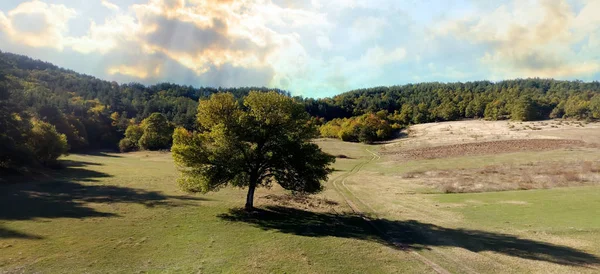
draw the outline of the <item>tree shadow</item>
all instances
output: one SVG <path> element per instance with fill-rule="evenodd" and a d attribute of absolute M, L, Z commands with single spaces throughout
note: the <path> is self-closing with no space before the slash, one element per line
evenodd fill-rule
<path fill-rule="evenodd" d="M 65 168 L 74 167 L 97 166 L 101 166 L 104 164 L 99 163 L 84 161 L 69 160 L 61 159 L 63 160 L 59 160 L 60 165 Z"/>
<path fill-rule="evenodd" d="M 404 221 L 396 221 L 384 219 L 377 219 L 371 220 L 371 225 L 359 215 L 310 212 L 298 209 L 278 206 L 269 206 L 250 213 L 242 209 L 232 209 L 229 213 L 218 215 L 221 219 L 234 222 L 245 222 L 266 230 L 275 230 L 280 232 L 310 237 L 325 237 L 329 236 L 345 238 L 351 238 L 372 241 L 391 246 L 395 248 L 413 250 L 428 249 L 432 246 L 460 247 L 475 252 L 489 251 L 526 259 L 550 262 L 563 265 L 584 266 L 596 265 L 600 264 L 600 259 L 596 256 L 573 248 L 521 238 L 511 235 L 476 230 L 445 228 L 433 224 L 423 223 L 414 220 Z"/>
<path fill-rule="evenodd" d="M 116 155 L 117 151 L 111 150 L 92 150 L 88 151 L 77 151 L 76 153 L 72 153 L 77 155 L 94 156 L 106 157 L 115 158 L 122 158 L 122 156 Z"/>
<path fill-rule="evenodd" d="M 0 185 L 0 220 L 29 220 L 41 218 L 75 218 L 79 219 L 94 217 L 119 217 L 117 213 L 99 211 L 89 203 L 122 203 L 139 204 L 149 207 L 156 207 L 161 206 L 174 207 L 196 205 L 195 201 L 206 200 L 202 198 L 185 196 L 170 196 L 160 192 L 112 185 L 100 185 L 95 183 L 99 178 L 110 177 L 108 174 L 83 168 L 80 167 L 85 165 L 84 161 L 60 170 L 60 176 L 49 178 L 30 178 L 26 180 Z M 36 237 L 21 232 L 13 231 L 0 227 L 0 238 L 15 238 L 36 239 Z"/>
<path fill-rule="evenodd" d="M 36 235 L 27 234 L 20 232 L 8 229 L 1 226 L 0 227 L 0 239 L 9 238 L 29 239 L 42 239 L 44 238 Z"/>

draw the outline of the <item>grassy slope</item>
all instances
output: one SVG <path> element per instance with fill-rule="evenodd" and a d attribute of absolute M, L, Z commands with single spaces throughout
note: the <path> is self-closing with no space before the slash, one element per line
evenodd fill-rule
<path fill-rule="evenodd" d="M 600 263 L 600 218 L 600 204 L 597 198 L 600 193 L 600 187 L 584 187 L 526 191 L 515 191 L 469 194 L 420 194 L 422 186 L 400 184 L 399 175 L 405 172 L 417 170 L 468 168 L 483 167 L 490 164 L 521 163 L 544 161 L 598 159 L 598 154 L 585 150 L 559 150 L 533 153 L 519 153 L 414 161 L 399 164 L 391 162 L 385 157 L 369 163 L 360 171 L 346 180 L 346 185 L 360 200 L 356 201 L 364 211 L 375 212 L 389 233 L 396 236 L 400 241 L 411 245 L 423 255 L 452 272 L 507 272 L 520 273 L 524 272 L 551 273 L 580 272 L 596 272 Z M 590 267 L 569 265 L 574 264 L 584 265 L 590 263 L 597 265 Z M 356 148 L 364 149 L 363 145 Z"/>
<path fill-rule="evenodd" d="M 74 166 L 60 172 L 63 178 L 52 182 L 0 185 L 0 271 L 51 272 L 126 272 L 218 272 L 241 273 L 287 272 L 322 273 L 428 271 L 421 263 L 411 261 L 407 255 L 383 244 L 365 223 L 353 223 L 356 234 L 344 234 L 334 228 L 330 230 L 319 230 L 329 222 L 335 222 L 336 218 L 329 215 L 312 215 L 301 211 L 292 231 L 277 220 L 269 224 L 227 221 L 219 216 L 242 204 L 246 192 L 236 189 L 227 189 L 207 195 L 188 196 L 178 190 L 175 181 L 177 173 L 168 154 L 148 153 L 135 153 L 124 155 L 107 155 L 103 156 L 73 155 L 66 158 Z M 282 193 L 279 189 L 261 190 L 258 196 L 270 193 Z M 331 199 L 338 199 L 332 191 L 326 191 Z M 340 231 L 345 228 L 346 219 L 341 219 Z M 318 222 L 312 226 L 305 225 L 308 221 Z"/>
<path fill-rule="evenodd" d="M 451 211 L 459 214 L 463 219 L 459 225 L 464 228 L 481 230 L 514 235 L 524 239 L 530 239 L 559 246 L 567 246 L 600 257 L 600 217 L 600 199 L 600 187 L 573 187 L 555 189 L 482 193 L 433 195 L 431 199 Z M 553 272 L 588 271 L 600 271 L 597 267 L 592 269 L 566 267 L 555 264 L 543 264 L 538 262 L 526 261 L 520 262 L 513 259 L 509 263 L 523 267 L 529 266 L 528 272 L 533 270 Z M 549 253 L 556 256 L 565 256 L 557 249 Z M 540 248 L 532 246 L 532 252 Z"/>

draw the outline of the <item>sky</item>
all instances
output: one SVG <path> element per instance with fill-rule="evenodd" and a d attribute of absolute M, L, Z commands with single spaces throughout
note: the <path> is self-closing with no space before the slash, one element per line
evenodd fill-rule
<path fill-rule="evenodd" d="M 39 0 L 27 1 L 1 0 L 0 5 L 0 50 L 26 55 L 106 80 L 149 84 L 168 82 L 188 85 L 220 87 L 263 86 L 288 90 L 294 95 L 309 97 L 325 97 L 360 88 L 422 82 L 457 82 L 535 77 L 562 79 L 600 80 L 600 0 L 304 0 Z"/>

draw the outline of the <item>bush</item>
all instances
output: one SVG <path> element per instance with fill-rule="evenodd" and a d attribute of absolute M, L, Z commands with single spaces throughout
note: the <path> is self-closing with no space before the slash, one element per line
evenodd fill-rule
<path fill-rule="evenodd" d="M 167 119 L 163 114 L 159 113 L 154 113 L 142 122 L 143 133 L 139 140 L 138 145 L 140 149 L 151 150 L 155 150 L 166 149 L 170 148 L 173 130 Z"/>
<path fill-rule="evenodd" d="M 54 126 L 48 123 L 37 120 L 33 122 L 33 126 L 28 140 L 28 144 L 33 152 L 38 162 L 46 166 L 54 166 L 57 162 L 57 158 L 67 153 L 68 149 L 67 139 L 65 134 L 59 134 Z"/>
<path fill-rule="evenodd" d="M 125 133 L 125 138 L 126 138 L 133 142 L 137 144 L 144 133 L 144 129 L 141 126 L 137 125 L 129 125 L 126 130 Z"/>
<path fill-rule="evenodd" d="M 374 142 L 388 139 L 392 137 L 394 132 L 394 129 L 387 120 L 388 118 L 386 112 L 381 112 L 376 114 L 372 113 L 365 114 L 361 116 L 342 119 L 335 119 L 321 126 L 320 131 L 322 137 L 338 138 L 344 141 L 353 142 L 373 143 Z M 396 129 L 401 128 L 401 126 L 396 126 Z"/>
<path fill-rule="evenodd" d="M 120 152 L 127 152 L 134 151 L 138 150 L 137 142 L 135 142 L 132 140 L 128 138 L 123 138 L 119 143 L 119 148 Z"/>

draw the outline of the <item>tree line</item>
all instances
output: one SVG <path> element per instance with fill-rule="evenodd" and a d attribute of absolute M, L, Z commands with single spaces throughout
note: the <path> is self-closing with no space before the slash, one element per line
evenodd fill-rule
<path fill-rule="evenodd" d="M 397 129 L 413 124 L 475 118 L 481 118 L 489 120 L 509 119 L 523 121 L 537 120 L 553 118 L 567 118 L 589 120 L 600 119 L 600 82 L 564 81 L 549 79 L 530 78 L 496 82 L 484 81 L 461 83 L 431 83 L 409 84 L 400 86 L 378 87 L 355 90 L 329 98 L 320 99 L 300 98 L 305 104 L 307 110 L 313 117 L 321 117 L 324 124 L 321 131 L 326 137 L 335 137 L 345 140 L 369 142 L 380 139 L 388 139 L 393 137 L 394 131 L 388 128 Z M 376 117 L 386 122 L 366 122 L 368 116 L 372 121 Z"/>

